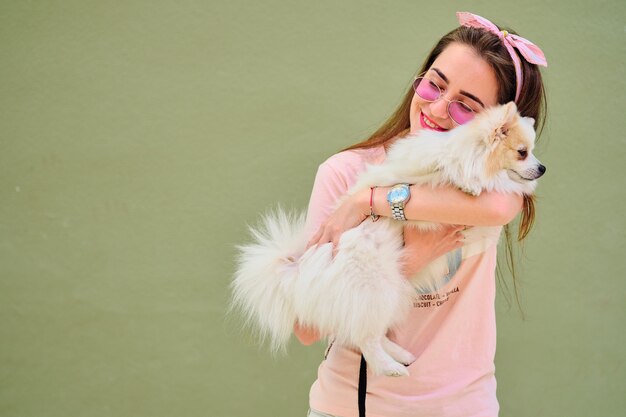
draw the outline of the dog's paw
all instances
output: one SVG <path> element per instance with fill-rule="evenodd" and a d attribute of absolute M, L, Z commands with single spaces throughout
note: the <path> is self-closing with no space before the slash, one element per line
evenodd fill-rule
<path fill-rule="evenodd" d="M 416 358 L 412 353 L 406 350 L 392 341 L 385 336 L 382 340 L 382 345 L 384 349 L 391 357 L 395 361 L 408 366 L 414 362 Z"/>
<path fill-rule="evenodd" d="M 397 361 L 407 366 L 415 362 L 416 358 L 414 355 L 407 351 L 403 351 L 405 352 L 398 352 L 394 357 Z"/>
<path fill-rule="evenodd" d="M 405 366 L 401 364 L 396 362 L 396 363 L 387 364 L 384 368 L 383 370 L 383 374 L 387 376 L 398 377 L 403 376 L 407 376 L 410 374 Z"/>
<path fill-rule="evenodd" d="M 480 187 L 474 186 L 464 186 L 460 189 L 464 192 L 473 196 L 478 196 L 481 194 L 482 190 Z"/>

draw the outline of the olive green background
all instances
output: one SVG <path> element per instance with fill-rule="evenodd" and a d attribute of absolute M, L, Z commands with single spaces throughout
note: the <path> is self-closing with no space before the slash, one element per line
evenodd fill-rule
<path fill-rule="evenodd" d="M 0 1 L 0 416 L 205 416 L 216 417 L 305 416 L 309 393 L 325 344 L 304 347 L 292 340 L 288 356 L 274 358 L 241 329 L 239 317 L 226 315 L 235 244 L 246 241 L 246 223 L 254 223 L 262 211 L 276 203 L 305 208 L 317 166 L 331 154 L 371 133 L 394 110 L 428 51 L 441 36 L 458 25 L 454 13 L 468 10 L 516 30 L 543 48 L 550 66 L 544 70 L 549 103 L 548 122 L 536 153 L 548 170 L 539 187 L 536 225 L 525 245 L 525 258 L 520 261 L 521 299 L 526 318 L 497 293 L 498 346 L 496 364 L 501 416 L 622 416 L 626 408 L 624 162 L 625 130 L 626 4 L 622 1 L 526 1 L 522 2 L 328 1 L 39 1 Z"/>

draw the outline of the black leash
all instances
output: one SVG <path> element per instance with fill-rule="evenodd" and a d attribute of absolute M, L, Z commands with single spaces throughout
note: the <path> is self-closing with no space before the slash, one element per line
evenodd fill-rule
<path fill-rule="evenodd" d="M 367 380 L 367 371 L 365 358 L 361 354 L 361 358 L 359 374 L 358 395 L 358 403 L 359 417 L 365 417 L 365 403 Z"/>

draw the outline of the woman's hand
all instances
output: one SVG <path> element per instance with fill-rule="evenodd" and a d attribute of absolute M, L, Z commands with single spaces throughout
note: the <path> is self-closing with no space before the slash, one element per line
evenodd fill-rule
<path fill-rule="evenodd" d="M 461 225 L 443 224 L 439 230 L 431 231 L 421 231 L 414 227 L 404 226 L 404 239 L 405 243 L 403 257 L 405 261 L 403 270 L 404 276 L 408 279 L 431 262 L 448 252 L 463 246 L 463 242 L 464 235 L 460 232 L 468 227 Z"/>
<path fill-rule="evenodd" d="M 366 219 L 369 214 L 369 198 L 370 190 L 366 189 L 353 195 L 347 196 L 337 209 L 330 215 L 307 244 L 307 249 L 314 245 L 331 242 L 333 246 L 333 253 L 335 253 L 340 237 L 342 233 L 361 224 Z"/>
<path fill-rule="evenodd" d="M 298 321 L 294 325 L 294 333 L 299 341 L 306 346 L 310 345 L 317 341 L 321 338 L 319 333 L 317 329 L 310 327 L 301 326 Z"/>

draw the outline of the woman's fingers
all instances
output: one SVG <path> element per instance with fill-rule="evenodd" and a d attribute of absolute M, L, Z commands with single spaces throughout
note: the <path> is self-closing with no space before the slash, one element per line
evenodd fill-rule
<path fill-rule="evenodd" d="M 409 277 L 433 261 L 451 251 L 461 248 L 466 244 L 464 231 L 472 226 L 449 224 L 445 224 L 433 230 L 423 230 L 407 225 L 404 229 L 404 236 L 406 261 L 403 272 Z"/>
<path fill-rule="evenodd" d="M 336 238 L 332 240 L 332 257 L 334 258 L 336 255 L 338 250 L 339 244 L 339 236 L 336 237 Z"/>
<path fill-rule="evenodd" d="M 340 237 L 340 233 L 332 228 L 325 224 L 320 227 L 316 233 L 310 240 L 307 244 L 306 249 L 310 248 L 312 246 L 328 243 L 333 243 L 333 253 L 335 253 Z"/>
<path fill-rule="evenodd" d="M 307 249 L 312 246 L 331 242 L 335 248 L 336 247 L 343 232 L 357 226 L 367 218 L 366 214 L 362 212 L 362 207 L 360 195 L 356 194 L 355 195 L 347 196 L 343 201 L 340 206 L 333 211 L 307 245 Z"/>
<path fill-rule="evenodd" d="M 340 238 L 341 234 L 336 231 L 334 232 L 329 228 L 321 228 L 312 239 L 308 242 L 306 249 L 311 248 L 309 247 L 322 244 L 331 243 L 332 245 L 332 253 L 333 259 L 337 253 Z"/>
<path fill-rule="evenodd" d="M 322 228 L 321 226 L 312 238 L 311 238 L 307 244 L 306 249 L 308 249 L 312 246 L 316 245 L 319 242 L 320 238 L 321 237 L 324 230 L 324 226 L 322 226 Z"/>
<path fill-rule="evenodd" d="M 446 236 L 452 236 L 457 239 L 464 239 L 465 235 L 462 232 L 472 227 L 473 226 L 457 225 L 449 225 Z"/>

